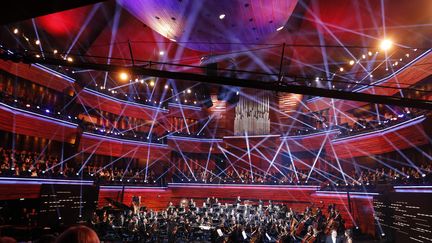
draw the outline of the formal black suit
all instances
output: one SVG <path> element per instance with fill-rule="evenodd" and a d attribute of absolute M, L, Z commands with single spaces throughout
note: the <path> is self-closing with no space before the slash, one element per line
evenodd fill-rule
<path fill-rule="evenodd" d="M 333 241 L 331 236 L 327 236 L 325 242 L 326 243 L 343 243 L 343 238 L 339 237 L 340 236 L 336 237 L 336 241 L 335 242 Z"/>

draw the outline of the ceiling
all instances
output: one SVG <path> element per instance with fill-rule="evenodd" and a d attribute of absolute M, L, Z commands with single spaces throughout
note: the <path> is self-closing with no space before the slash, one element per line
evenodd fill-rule
<path fill-rule="evenodd" d="M 158 65 L 157 62 L 200 66 L 202 56 L 211 56 L 220 63 L 220 67 L 249 71 L 237 75 L 249 78 L 253 75 L 259 79 L 271 80 L 278 76 L 259 75 L 248 72 L 280 73 L 285 76 L 308 77 L 320 78 L 324 81 L 311 84 L 319 87 L 328 85 L 325 80 L 334 78 L 345 81 L 342 88 L 353 88 L 360 84 L 354 81 L 369 82 L 391 74 L 431 45 L 432 27 L 432 0 L 360 0 L 354 1 L 336 0 L 180 0 L 112 0 L 52 14 L 3 26 L 1 30 L 3 45 L 13 48 L 50 52 L 56 50 L 61 54 L 101 63 L 131 64 L 131 57 L 138 65 L 152 61 L 155 68 L 183 70 L 201 73 L 200 69 L 167 65 Z M 378 45 L 383 38 L 391 39 L 394 43 L 393 48 L 386 53 L 380 51 Z M 90 79 L 99 82 L 104 79 L 104 75 L 80 71 L 79 76 L 84 79 Z M 116 75 L 109 75 L 108 78 L 116 82 Z M 39 45 L 35 44 L 37 40 L 41 41 Z"/>

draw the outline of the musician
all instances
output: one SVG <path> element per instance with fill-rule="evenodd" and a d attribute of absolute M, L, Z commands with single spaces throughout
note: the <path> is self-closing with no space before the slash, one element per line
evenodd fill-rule
<path fill-rule="evenodd" d="M 345 231 L 345 236 L 344 243 L 353 243 L 353 233 L 351 229 L 349 229 Z"/>
<path fill-rule="evenodd" d="M 343 243 L 343 242 L 342 238 L 338 236 L 337 232 L 334 228 L 331 232 L 331 235 L 327 236 L 325 243 Z"/>

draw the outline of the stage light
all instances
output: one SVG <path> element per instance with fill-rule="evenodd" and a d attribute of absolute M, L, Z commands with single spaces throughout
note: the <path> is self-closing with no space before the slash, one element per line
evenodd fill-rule
<path fill-rule="evenodd" d="M 46 113 L 50 113 L 50 110 L 48 109 L 45 110 Z"/>
<path fill-rule="evenodd" d="M 343 69 L 345 68 L 341 67 L 339 69 L 340 72 L 343 72 L 345 70 Z"/>
<path fill-rule="evenodd" d="M 71 57 L 67 57 L 67 61 L 69 62 L 73 62 L 73 58 Z"/>
<path fill-rule="evenodd" d="M 126 81 L 129 77 L 129 76 L 126 72 L 122 72 L 119 74 L 119 78 L 124 81 Z"/>
<path fill-rule="evenodd" d="M 366 55 L 364 53 L 362 56 L 363 59 L 366 59 Z"/>
<path fill-rule="evenodd" d="M 393 43 L 392 41 L 388 39 L 385 39 L 381 41 L 380 45 L 380 49 L 384 51 L 386 51 L 392 48 Z"/>
<path fill-rule="evenodd" d="M 154 87 L 155 83 L 152 79 L 150 82 L 151 83 L 149 83 L 151 87 Z"/>
<path fill-rule="evenodd" d="M 35 43 L 36 45 L 40 45 L 40 40 L 36 40 Z"/>
<path fill-rule="evenodd" d="M 410 55 L 408 53 L 404 56 L 409 57 Z"/>
<path fill-rule="evenodd" d="M 187 93 L 190 94 L 191 92 L 191 90 L 189 89 L 187 89 Z"/>
<path fill-rule="evenodd" d="M 35 55 L 36 58 L 40 58 L 40 55 L 38 54 Z"/>
<path fill-rule="evenodd" d="M 219 16 L 219 20 L 220 18 L 221 20 L 225 18 L 225 14 L 220 14 Z"/>
<path fill-rule="evenodd" d="M 166 89 L 170 88 L 169 87 L 167 84 L 163 87 Z"/>
<path fill-rule="evenodd" d="M 354 60 L 350 60 L 349 63 L 349 65 L 352 65 L 350 66 L 354 65 L 355 61 Z"/>
<path fill-rule="evenodd" d="M 18 34 L 19 32 L 18 28 L 15 28 L 13 31 L 14 34 Z"/>
<path fill-rule="evenodd" d="M 26 104 L 26 107 L 29 108 L 30 106 L 30 104 Z"/>
<path fill-rule="evenodd" d="M 281 26 L 275 30 L 279 31 L 282 30 L 284 27 L 285 26 Z"/>
<path fill-rule="evenodd" d="M 370 51 L 368 53 L 369 56 L 372 56 L 373 53 Z"/>
<path fill-rule="evenodd" d="M 160 51 L 159 54 L 161 56 L 163 56 L 165 54 L 164 51 Z"/>

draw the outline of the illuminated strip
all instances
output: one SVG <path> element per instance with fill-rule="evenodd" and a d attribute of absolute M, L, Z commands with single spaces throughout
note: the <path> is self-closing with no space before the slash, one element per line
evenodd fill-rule
<path fill-rule="evenodd" d="M 250 138 L 261 138 L 276 137 L 281 137 L 281 135 L 274 135 L 268 134 L 270 135 L 248 135 L 247 137 Z M 222 137 L 225 139 L 226 138 L 230 139 L 228 138 L 247 138 L 245 137 L 247 136 L 240 135 L 238 136 L 226 136 Z"/>
<path fill-rule="evenodd" d="M 222 142 L 223 140 L 224 139 L 210 138 L 199 138 L 191 137 L 173 136 L 169 136 L 166 138 L 174 140 L 190 141 L 201 142 Z"/>
<path fill-rule="evenodd" d="M 76 80 L 66 75 L 54 70 L 40 64 L 36 63 L 37 64 L 31 64 L 31 66 L 33 66 L 43 71 L 50 73 L 50 74 L 63 79 L 67 81 L 72 83 Z"/>
<path fill-rule="evenodd" d="M 201 111 L 202 109 L 201 107 L 188 105 L 174 103 L 170 103 L 167 105 L 174 107 L 185 109 L 195 110 L 197 111 Z"/>
<path fill-rule="evenodd" d="M 315 190 L 319 189 L 319 186 L 305 185 L 255 185 L 233 184 L 214 184 L 192 183 L 168 183 L 168 188 L 178 188 L 176 187 L 185 188 L 197 187 L 200 188 L 223 188 L 227 189 L 232 188 L 237 188 L 258 189 L 279 189 L 300 190 Z"/>
<path fill-rule="evenodd" d="M 60 184 L 81 185 L 93 185 L 93 181 L 81 180 L 74 180 L 54 179 L 50 179 L 32 178 L 4 177 L 0 177 L 0 184 Z"/>
<path fill-rule="evenodd" d="M 36 113 L 18 108 L 10 106 L 4 103 L 0 102 L 0 105 L 6 107 L 10 109 L 13 114 L 21 113 L 25 113 L 29 115 L 36 116 L 36 119 L 46 120 L 49 122 L 51 122 L 59 125 L 66 126 L 73 128 L 76 128 L 78 125 L 74 123 L 66 121 L 51 117 Z M 1 109 L 6 110 L 1 107 L 0 108 Z"/>
<path fill-rule="evenodd" d="M 319 136 L 324 135 L 328 133 L 335 133 L 339 131 L 338 129 L 333 129 L 335 130 L 325 131 L 314 133 L 302 135 L 286 136 L 282 136 L 281 139 L 282 140 L 297 139 L 309 137 Z"/>
<path fill-rule="evenodd" d="M 411 193 L 432 193 L 432 190 L 423 190 L 407 189 L 396 189 L 395 192 Z"/>
<path fill-rule="evenodd" d="M 362 139 L 375 136 L 379 133 L 381 135 L 401 129 L 423 122 L 426 118 L 423 114 L 421 116 L 402 122 L 386 128 L 379 130 L 375 130 L 370 132 L 362 133 L 355 135 L 341 138 L 337 139 L 331 140 L 334 144 L 342 142 L 349 140 L 353 140 L 357 138 L 361 138 Z"/>
<path fill-rule="evenodd" d="M 349 196 L 345 193 L 321 193 L 317 192 L 313 195 L 317 196 L 326 197 L 347 197 Z M 351 195 L 351 192 L 350 194 L 350 198 L 368 199 L 373 199 L 373 195 L 375 195 L 376 194 L 370 195 Z M 379 195 L 378 193 L 377 195 Z"/>
<path fill-rule="evenodd" d="M 407 68 L 415 62 L 424 57 L 425 55 L 430 53 L 432 49 L 429 49 L 408 63 L 404 66 L 388 76 L 376 81 L 371 83 L 372 85 L 381 84 L 389 80 Z M 365 87 L 361 87 L 357 89 L 354 89 L 353 92 L 365 91 L 366 90 L 375 87 L 367 86 Z M 324 97 L 314 97 L 314 98 L 307 100 L 306 103 L 308 103 L 316 101 L 323 98 Z"/>
<path fill-rule="evenodd" d="M 420 188 L 432 189 L 432 186 L 423 186 L 419 185 L 419 186 L 414 185 L 412 186 L 394 186 L 395 189 L 409 189 L 407 188 L 412 189 L 422 189 Z"/>
<path fill-rule="evenodd" d="M 124 103 L 128 105 L 135 106 L 141 108 L 151 109 L 154 110 L 158 110 L 162 112 L 166 112 L 167 114 L 168 110 L 167 109 L 153 106 L 142 104 L 137 103 L 124 100 L 102 93 L 99 92 L 88 88 L 84 88 L 84 90 L 95 95 L 105 98 L 117 101 L 117 102 Z"/>
<path fill-rule="evenodd" d="M 125 190 L 148 190 L 163 191 L 167 189 L 167 187 L 158 187 L 144 186 L 122 186 L 118 185 L 120 186 L 100 186 L 100 189 L 103 190 L 122 190 L 123 188 L 124 187 Z"/>
<path fill-rule="evenodd" d="M 96 134 L 91 133 L 87 132 L 82 133 L 90 137 L 96 137 L 101 138 L 105 140 L 111 141 L 114 140 L 125 143 L 140 145 L 147 145 L 159 147 L 168 147 L 168 145 L 166 144 L 153 143 L 149 142 L 144 142 L 131 140 L 118 138 L 112 137 Z"/>

